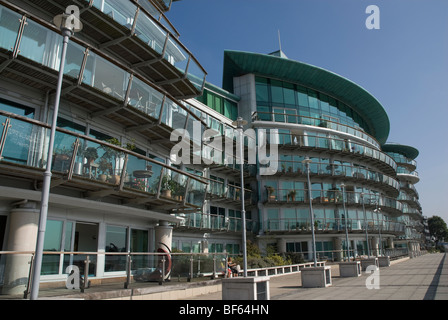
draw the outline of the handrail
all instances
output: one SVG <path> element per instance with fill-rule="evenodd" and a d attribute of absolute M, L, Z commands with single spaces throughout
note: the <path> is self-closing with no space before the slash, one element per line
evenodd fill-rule
<path fill-rule="evenodd" d="M 293 146 L 299 148 L 313 148 L 334 150 L 367 157 L 378 160 L 388 165 L 396 171 L 397 167 L 397 164 L 393 158 L 386 153 L 378 149 L 373 148 L 366 145 L 344 139 L 332 137 L 323 137 L 315 135 L 311 135 L 288 133 L 277 133 L 279 140 L 277 144 L 284 146 Z M 271 143 L 269 138 L 267 144 Z"/>
<path fill-rule="evenodd" d="M 400 222 L 382 219 L 367 219 L 359 218 L 357 219 L 340 217 L 342 218 L 316 218 L 315 223 L 315 227 L 316 231 L 343 231 L 346 223 L 347 224 L 349 231 L 359 230 L 360 231 L 366 229 L 370 231 L 399 232 L 401 233 L 405 231 L 406 224 L 404 222 Z M 308 218 L 279 218 L 277 219 L 268 219 L 266 222 L 267 224 L 264 229 L 268 231 L 295 231 L 293 230 L 311 231 L 311 220 Z"/>
<path fill-rule="evenodd" d="M 358 167 L 351 165 L 317 162 L 310 162 L 310 175 L 325 175 L 340 176 L 358 178 L 364 178 L 365 180 L 369 180 L 387 184 L 399 190 L 399 182 L 393 178 L 381 172 L 368 169 L 369 168 Z M 277 173 L 283 172 L 284 174 L 293 173 L 306 174 L 306 165 L 299 161 L 289 160 L 278 160 L 277 162 L 281 166 L 277 166 Z M 317 170 L 314 170 L 313 166 L 317 166 Z"/>
<path fill-rule="evenodd" d="M 293 124 L 309 125 L 328 128 L 345 133 L 351 134 L 348 130 L 344 131 L 338 129 L 339 127 L 353 130 L 355 134 L 352 134 L 353 135 L 359 138 L 362 138 L 376 146 L 378 148 L 380 148 L 380 144 L 374 137 L 367 133 L 361 128 L 354 127 L 347 125 L 334 121 L 325 119 L 306 116 L 296 114 L 292 114 L 272 112 L 267 112 L 255 111 L 252 116 L 255 121 L 260 120 L 258 116 L 259 114 L 264 115 L 272 115 L 271 120 L 266 120 L 266 121 Z M 298 118 L 298 121 L 292 123 L 287 121 L 286 120 L 289 117 L 294 117 Z M 285 117 L 285 121 L 275 121 L 275 115 Z M 310 120 L 315 124 L 308 123 L 304 123 L 301 119 Z M 332 124 L 336 125 L 336 130 L 330 125 Z M 360 132 L 361 136 L 357 136 L 356 132 Z M 366 135 L 366 138 L 362 137 Z M 262 118 L 261 121 L 264 121 Z M 300 123 L 297 122 L 300 121 Z"/>
<path fill-rule="evenodd" d="M 349 205 L 352 204 L 360 205 L 362 204 L 374 206 L 383 207 L 401 210 L 403 206 L 401 202 L 395 198 L 377 194 L 352 191 L 345 191 L 345 199 L 344 199 L 342 190 L 320 190 L 311 190 L 313 202 L 328 203 L 328 204 L 341 203 L 345 200 L 345 203 Z M 308 189 L 302 189 L 292 188 L 288 189 L 276 188 L 266 186 L 266 191 L 264 200 L 268 202 L 278 203 L 289 202 L 308 202 Z M 296 199 L 300 194 L 300 198 L 296 200 Z"/>
<path fill-rule="evenodd" d="M 134 156 L 141 159 L 163 167 L 167 169 L 186 176 L 192 179 L 202 183 L 208 185 L 208 183 L 198 176 L 189 173 L 168 165 L 135 152 L 113 144 L 100 140 L 81 134 L 65 129 L 57 127 L 56 130 L 62 133 L 64 133 L 75 137 L 84 139 L 116 150 L 117 151 Z M 33 119 L 32 119 L 9 112 L 0 109 L 0 114 L 7 117 L 22 121 L 45 128 L 50 129 L 52 125 Z"/>
<path fill-rule="evenodd" d="M 203 121 L 190 110 L 177 100 L 177 99 L 162 88 L 157 86 L 151 82 L 147 80 L 145 76 L 136 72 L 128 65 L 124 64 L 113 57 L 104 53 L 104 52 L 86 41 L 74 36 L 71 41 L 85 48 L 88 52 L 92 52 L 114 65 L 137 78 L 153 89 L 159 92 L 167 97 L 177 105 L 197 120 L 202 122 Z M 4 0 L 0 0 L 0 5 L 4 6 L 9 9 L 23 15 L 42 26 L 58 34 L 61 32 L 56 26 L 49 22 L 32 15 L 30 12 L 9 2 L 5 2 Z M 85 63 L 80 70 L 80 74 L 82 74 Z M 205 70 L 200 66 L 203 69 L 205 77 L 207 74 Z M 195 57 L 190 53 L 193 59 L 197 61 Z M 189 49 L 183 48 L 188 52 Z M 20 37 L 22 36 L 17 32 Z"/>

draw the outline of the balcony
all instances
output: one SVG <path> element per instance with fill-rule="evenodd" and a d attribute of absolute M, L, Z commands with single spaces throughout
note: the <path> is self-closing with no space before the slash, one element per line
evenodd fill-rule
<path fill-rule="evenodd" d="M 36 18 L 41 23 L 46 22 L 44 15 L 53 17 L 64 12 L 69 5 L 77 5 L 80 9 L 80 18 L 84 26 L 83 30 L 74 37 L 84 38 L 95 44 L 91 47 L 96 47 L 130 67 L 133 73 L 137 73 L 168 92 L 172 96 L 178 99 L 200 96 L 205 82 L 206 72 L 194 57 L 178 39 L 178 34 L 160 10 L 149 1 L 144 1 L 140 4 L 132 0 L 79 0 L 75 1 L 61 0 L 48 1 L 44 0 L 28 0 L 29 3 L 42 12 L 41 19 Z M 53 27 L 47 25 L 47 29 Z"/>
<path fill-rule="evenodd" d="M 310 169 L 310 176 L 315 177 L 327 178 L 328 177 L 337 177 L 339 181 L 359 181 L 371 185 L 383 188 L 389 193 L 393 195 L 398 195 L 400 188 L 399 182 L 395 179 L 379 172 L 370 170 L 363 168 L 350 165 L 318 162 L 311 162 L 309 167 Z M 305 176 L 306 178 L 306 165 L 299 161 L 294 161 L 282 160 L 277 162 L 277 171 L 275 175 L 288 177 Z"/>
<path fill-rule="evenodd" d="M 51 188 L 78 190 L 83 199 L 106 201 L 118 201 L 125 206 L 141 207 L 167 214 L 176 213 L 194 212 L 202 209 L 206 194 L 207 182 L 194 175 L 189 174 L 117 145 L 112 141 L 106 142 L 58 128 L 56 133 L 53 159 Z M 50 128 L 47 124 L 0 110 L 0 121 L 3 125 L 0 140 L 0 173 L 12 179 L 23 179 L 36 182 L 38 189 L 43 179 L 43 172 L 47 164 L 48 144 Z"/>
<path fill-rule="evenodd" d="M 400 180 L 412 183 L 413 184 L 419 183 L 420 179 L 417 171 L 412 171 L 402 167 L 398 167 L 397 172 L 397 176 Z"/>
<path fill-rule="evenodd" d="M 242 232 L 242 219 L 235 217 L 228 217 L 220 215 L 214 215 L 202 213 L 192 213 L 184 215 L 176 215 L 179 217 L 183 218 L 183 222 L 179 224 L 174 229 L 180 231 L 187 230 L 190 232 L 204 233 L 205 232 L 222 232 L 235 233 Z M 254 232 L 257 231 L 253 228 L 257 225 L 251 220 L 246 218 L 246 230 Z"/>
<path fill-rule="evenodd" d="M 390 214 L 396 216 L 400 216 L 403 212 L 403 204 L 395 198 L 374 194 L 363 193 L 350 191 L 345 191 L 345 204 L 348 206 L 362 207 L 364 205 L 365 208 L 370 210 L 380 208 Z M 267 187 L 262 197 L 263 204 L 266 206 L 283 206 L 287 205 L 296 206 L 302 204 L 309 204 L 308 189 L 275 189 L 271 187 Z M 327 205 L 343 205 L 343 199 L 344 199 L 342 190 L 311 190 L 312 204 Z"/>
<path fill-rule="evenodd" d="M 126 128 L 127 132 L 138 131 L 154 143 L 162 141 L 169 151 L 173 144 L 169 138 L 173 129 L 188 127 L 193 120 L 201 121 L 191 109 L 149 82 L 145 78 L 128 72 L 127 67 L 86 46 L 70 41 L 67 55 L 62 94 L 62 103 L 71 103 L 84 110 L 92 119 L 104 117 Z M 1 7 L 0 32 L 0 72 L 3 78 L 37 89 L 43 92 L 51 92 L 56 86 L 60 64 L 59 59 L 61 38 L 60 34 L 48 28 L 48 25 L 42 25 L 5 7 Z"/>
<path fill-rule="evenodd" d="M 390 176 L 396 176 L 397 163 L 389 155 L 379 150 L 344 139 L 326 136 L 313 136 L 304 134 L 284 133 L 278 133 L 278 141 L 274 141 L 279 145 L 279 150 L 292 151 L 296 151 L 301 153 L 308 151 L 312 151 L 318 153 L 323 153 L 328 154 L 337 153 L 343 155 L 348 155 L 354 158 L 359 158 L 367 163 L 371 163 L 381 168 L 384 172 Z M 271 138 L 266 140 L 270 142 Z"/>
<path fill-rule="evenodd" d="M 345 233 L 345 223 L 347 223 L 347 228 L 350 233 L 364 233 L 366 226 L 369 233 L 384 233 L 398 235 L 404 234 L 406 225 L 401 222 L 397 222 L 386 220 L 369 220 L 347 219 L 347 221 L 343 218 L 334 219 L 334 218 L 315 219 L 314 225 L 316 233 Z M 270 234 L 281 234 L 288 233 L 297 234 L 304 233 L 306 234 L 311 233 L 311 226 L 310 219 L 300 219 L 268 219 L 265 224 L 264 231 Z"/>
<path fill-rule="evenodd" d="M 207 199 L 216 202 L 225 202 L 226 204 L 230 204 L 241 205 L 241 187 L 226 183 L 224 181 L 220 181 L 212 179 L 206 179 L 209 183 L 207 190 Z M 252 200 L 252 190 L 244 188 L 244 198 L 247 205 L 251 204 Z"/>
<path fill-rule="evenodd" d="M 252 118 L 252 122 L 265 121 L 272 122 L 276 122 L 290 124 L 295 125 L 293 124 L 312 126 L 334 130 L 339 132 L 346 133 L 364 140 L 371 144 L 375 147 L 379 149 L 380 145 L 376 139 L 368 134 L 364 132 L 364 130 L 358 127 L 354 127 L 325 119 L 319 118 L 315 118 L 294 114 L 281 113 L 269 112 L 260 112 L 258 111 L 253 113 Z"/>

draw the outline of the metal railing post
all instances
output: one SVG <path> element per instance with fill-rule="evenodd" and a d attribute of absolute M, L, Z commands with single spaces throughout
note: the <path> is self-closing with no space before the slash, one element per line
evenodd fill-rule
<path fill-rule="evenodd" d="M 131 274 L 132 258 L 130 253 L 128 253 L 127 258 L 126 277 L 126 281 L 123 288 L 128 289 L 129 286 L 131 281 Z"/>
<path fill-rule="evenodd" d="M 28 279 L 26 288 L 24 292 L 24 299 L 27 299 L 29 294 L 30 294 L 31 289 L 32 277 L 32 273 L 34 261 L 34 254 L 31 255 L 31 259 L 29 262 L 30 265 Z"/>
<path fill-rule="evenodd" d="M 162 285 L 164 281 L 165 275 L 165 265 L 166 261 L 165 256 L 164 254 L 162 257 L 161 263 L 162 262 L 161 279 L 159 281 L 159 285 Z"/>
<path fill-rule="evenodd" d="M 84 278 L 81 285 L 80 289 L 81 293 L 84 293 L 84 290 L 87 288 L 89 288 L 89 279 L 88 281 L 89 265 L 90 261 L 89 258 L 89 254 L 88 256 L 87 254 L 86 259 L 84 262 Z"/>

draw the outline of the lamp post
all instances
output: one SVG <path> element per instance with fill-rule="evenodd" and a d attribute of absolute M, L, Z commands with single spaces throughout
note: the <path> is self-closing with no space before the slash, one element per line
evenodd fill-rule
<path fill-rule="evenodd" d="M 42 190 L 40 214 L 36 246 L 35 257 L 33 265 L 32 280 L 32 284 L 30 296 L 30 300 L 36 300 L 38 297 L 41 271 L 43 256 L 43 252 L 45 233 L 47 221 L 49 196 L 50 191 L 51 179 L 52 158 L 54 146 L 55 135 L 57 123 L 63 79 L 67 49 L 70 37 L 76 32 L 81 31 L 83 26 L 78 17 L 73 14 L 64 13 L 55 17 L 53 21 L 56 26 L 60 28 L 63 38 L 63 44 L 58 79 L 56 91 L 53 116 L 48 150 L 46 170 L 43 175 L 43 185 Z"/>
<path fill-rule="evenodd" d="M 381 217 L 381 208 L 378 208 L 378 201 L 376 204 L 376 209 L 373 211 L 378 214 L 378 219 L 380 223 L 378 230 L 379 234 L 379 245 L 378 252 L 377 256 L 381 256 L 382 254 L 382 238 L 381 231 L 383 224 L 383 220 Z"/>
<path fill-rule="evenodd" d="M 245 205 L 244 200 L 245 202 L 244 185 L 244 156 L 243 147 L 244 143 L 243 126 L 248 124 L 248 122 L 244 120 L 240 116 L 232 124 L 237 127 L 239 134 L 239 139 L 240 143 L 239 150 L 240 162 L 241 196 L 241 203 L 242 225 L 242 234 L 243 256 L 243 276 L 247 278 L 247 260 L 246 231 L 246 218 Z"/>
<path fill-rule="evenodd" d="M 347 252 L 347 258 L 349 262 L 350 260 L 350 245 L 348 235 L 348 222 L 346 209 L 345 200 L 345 184 L 341 184 L 343 195 L 343 206 L 345 225 L 346 240 Z"/>
<path fill-rule="evenodd" d="M 368 257 L 370 257 L 370 249 L 368 237 L 368 233 L 367 220 L 365 207 L 364 198 L 364 193 L 361 193 L 361 199 L 363 208 L 364 218 L 365 229 L 366 241 Z"/>
<path fill-rule="evenodd" d="M 314 214 L 312 204 L 311 182 L 310 179 L 310 164 L 311 160 L 308 156 L 301 162 L 305 164 L 307 173 L 308 189 L 309 206 L 310 210 L 310 219 L 312 235 L 313 258 L 314 263 L 314 267 L 317 267 L 317 263 L 316 242 L 315 238 L 314 219 Z"/>

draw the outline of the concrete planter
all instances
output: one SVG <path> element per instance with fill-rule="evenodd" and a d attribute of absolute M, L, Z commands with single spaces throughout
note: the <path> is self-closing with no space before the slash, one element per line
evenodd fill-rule
<path fill-rule="evenodd" d="M 359 261 L 355 261 L 353 262 L 343 262 L 339 263 L 340 278 L 341 277 L 357 277 L 361 276 L 361 262 Z"/>
<path fill-rule="evenodd" d="M 244 277 L 228 278 L 222 279 L 222 300 L 270 300 L 269 281 L 270 277 L 262 276 L 264 277 Z"/>
<path fill-rule="evenodd" d="M 367 268 L 367 267 L 372 265 L 376 266 L 377 270 L 379 267 L 378 258 L 374 257 L 369 257 L 371 258 L 362 259 L 361 262 L 362 269 L 364 272 Z"/>
<path fill-rule="evenodd" d="M 380 256 L 382 257 L 378 257 L 379 268 L 380 267 L 389 267 L 391 263 L 390 261 L 390 257 L 388 256 Z"/>
<path fill-rule="evenodd" d="M 312 288 L 327 287 L 332 285 L 331 272 L 331 266 L 324 266 L 322 267 L 313 267 L 301 269 L 302 281 L 302 287 L 307 288 Z"/>

